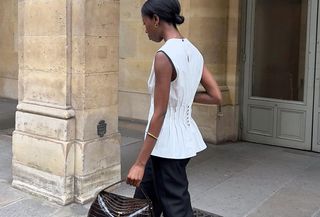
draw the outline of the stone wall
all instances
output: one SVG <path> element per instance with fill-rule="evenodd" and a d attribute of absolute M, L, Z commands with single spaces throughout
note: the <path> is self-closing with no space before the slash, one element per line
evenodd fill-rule
<path fill-rule="evenodd" d="M 19 98 L 18 97 L 18 38 L 17 15 L 18 11 L 17 0 L 1 0 L 0 3 L 0 97 L 15 99 Z"/>
<path fill-rule="evenodd" d="M 146 83 L 149 74 L 152 61 L 152 57 L 160 45 L 154 43 L 148 40 L 148 37 L 146 36 L 140 13 L 140 8 L 144 1 L 142 0 L 120 0 L 120 36 L 119 83 L 119 116 L 124 117 L 145 120 L 147 115 L 149 100 L 149 96 L 147 93 L 147 88 Z"/>
<path fill-rule="evenodd" d="M 223 93 L 223 105 L 222 109 L 223 116 L 217 116 L 218 110 L 216 106 L 195 104 L 193 115 L 201 131 L 207 141 L 215 143 L 227 140 L 233 140 L 237 139 L 237 131 L 238 127 L 237 118 L 238 108 L 237 104 L 238 84 L 238 46 L 239 0 L 181 0 L 182 12 L 186 19 L 184 24 L 179 27 L 181 33 L 195 44 L 204 55 L 205 63 L 216 79 Z M 156 51 L 162 44 L 157 44 L 148 40 L 141 18 L 140 9 L 144 1 L 142 0 L 120 0 L 120 59 L 119 82 L 119 115 L 124 118 L 133 119 L 146 120 L 149 106 L 149 97 L 146 84 L 150 71 L 153 57 Z"/>

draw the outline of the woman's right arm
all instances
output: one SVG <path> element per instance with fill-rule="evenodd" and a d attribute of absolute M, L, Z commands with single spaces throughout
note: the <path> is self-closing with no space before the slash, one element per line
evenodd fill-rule
<path fill-rule="evenodd" d="M 206 91 L 201 91 L 196 93 L 194 100 L 194 102 L 198 103 L 207 104 L 215 104 L 220 105 L 222 102 L 222 97 L 221 92 L 217 83 L 207 68 L 204 65 L 203 70 L 202 77 L 200 82 L 204 88 L 205 90 Z"/>

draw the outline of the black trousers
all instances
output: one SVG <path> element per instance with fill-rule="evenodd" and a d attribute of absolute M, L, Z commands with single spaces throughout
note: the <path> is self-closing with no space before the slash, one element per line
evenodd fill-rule
<path fill-rule="evenodd" d="M 169 159 L 151 156 L 147 163 L 143 179 L 139 188 L 136 188 L 134 198 L 144 198 L 144 196 L 140 189 L 141 187 L 144 191 L 153 202 L 155 217 L 160 217 L 162 212 L 164 217 L 192 217 L 193 215 L 192 207 L 191 206 L 190 195 L 188 191 L 188 181 L 186 171 L 186 167 L 190 159 Z"/>

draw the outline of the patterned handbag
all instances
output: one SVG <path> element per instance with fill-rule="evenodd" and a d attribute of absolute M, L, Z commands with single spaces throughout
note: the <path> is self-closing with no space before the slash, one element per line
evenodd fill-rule
<path fill-rule="evenodd" d="M 109 186 L 103 190 L 99 192 L 97 196 L 91 206 L 89 210 L 88 217 L 154 217 L 152 203 L 148 196 L 144 192 L 142 188 L 141 189 L 146 198 L 147 199 L 143 199 L 131 198 L 123 196 L 113 193 L 106 191 L 110 188 L 125 181 L 123 180 Z"/>

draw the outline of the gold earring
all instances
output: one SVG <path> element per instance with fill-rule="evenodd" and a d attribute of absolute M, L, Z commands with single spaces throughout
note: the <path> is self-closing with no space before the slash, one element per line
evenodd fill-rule
<path fill-rule="evenodd" d="M 155 24 L 155 28 L 158 28 L 158 24 Z"/>

